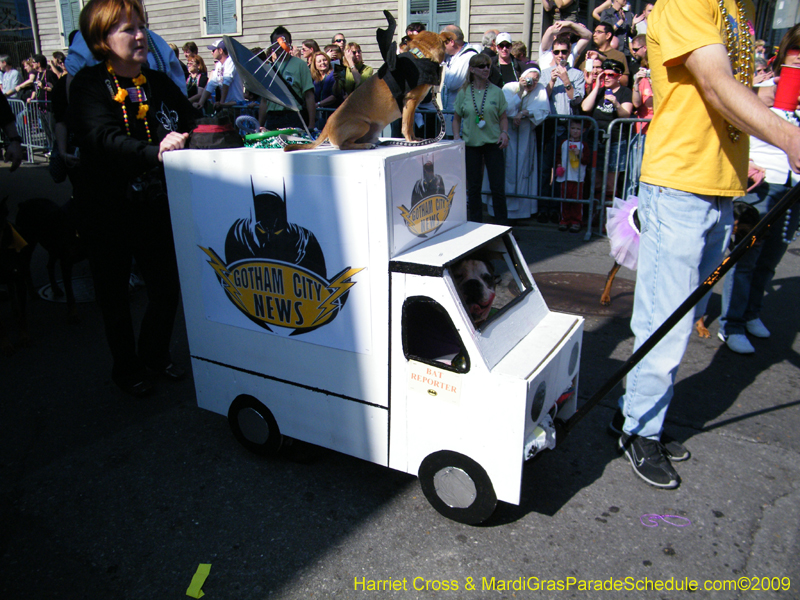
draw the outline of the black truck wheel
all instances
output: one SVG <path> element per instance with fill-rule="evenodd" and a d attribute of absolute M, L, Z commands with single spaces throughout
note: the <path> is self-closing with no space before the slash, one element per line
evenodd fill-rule
<path fill-rule="evenodd" d="M 228 412 L 228 421 L 234 435 L 243 446 L 254 453 L 264 456 L 274 456 L 281 447 L 283 439 L 276 420 L 270 410 L 255 398 L 248 395 L 240 395 L 232 403 Z"/>
<path fill-rule="evenodd" d="M 422 490 L 430 504 L 442 515 L 454 521 L 471 525 L 481 523 L 490 517 L 496 508 L 497 498 L 488 474 L 479 464 L 467 456 L 451 451 L 442 450 L 431 454 L 422 461 L 418 474 Z"/>

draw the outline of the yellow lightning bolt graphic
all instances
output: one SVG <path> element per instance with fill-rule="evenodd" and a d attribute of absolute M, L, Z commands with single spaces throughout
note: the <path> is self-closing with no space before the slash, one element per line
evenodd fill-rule
<path fill-rule="evenodd" d="M 213 249 L 200 247 L 210 258 L 208 264 L 212 267 L 219 277 L 222 286 L 228 294 L 232 301 L 244 311 L 247 312 L 246 308 L 242 299 L 242 296 L 231 279 L 230 274 L 226 266 Z"/>
<path fill-rule="evenodd" d="M 322 320 L 338 308 L 334 303 L 338 298 L 356 284 L 347 280 L 364 269 L 362 268 L 354 269 L 349 267 L 339 275 L 334 281 L 330 282 L 327 288 L 331 293 L 317 308 L 321 311 L 318 317 L 314 320 L 313 325 Z"/>

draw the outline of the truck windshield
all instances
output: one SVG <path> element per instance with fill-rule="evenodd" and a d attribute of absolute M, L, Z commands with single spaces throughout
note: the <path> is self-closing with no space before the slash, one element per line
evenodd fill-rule
<path fill-rule="evenodd" d="M 528 271 L 521 258 L 516 244 L 510 235 L 506 234 L 485 244 L 450 264 L 448 268 L 462 303 L 476 329 L 482 329 L 528 293 L 533 287 Z"/>

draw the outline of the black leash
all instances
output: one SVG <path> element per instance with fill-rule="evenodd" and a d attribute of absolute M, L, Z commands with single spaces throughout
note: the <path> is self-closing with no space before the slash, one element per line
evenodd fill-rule
<path fill-rule="evenodd" d="M 610 378 L 601 388 L 566 421 L 556 418 L 557 444 L 561 443 L 569 432 L 637 365 L 640 361 L 700 300 L 734 265 L 750 248 L 766 234 L 771 226 L 794 204 L 800 200 L 800 183 L 791 189 L 759 222 L 746 238 L 742 240 L 712 273 L 698 287 L 631 356 Z"/>

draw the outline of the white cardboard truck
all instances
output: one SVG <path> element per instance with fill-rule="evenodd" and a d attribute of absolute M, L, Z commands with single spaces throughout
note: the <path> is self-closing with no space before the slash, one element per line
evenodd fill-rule
<path fill-rule="evenodd" d="M 190 150 L 165 154 L 169 197 L 198 406 L 226 416 L 236 437 L 249 449 L 264 454 L 276 453 L 287 436 L 419 476 L 425 496 L 440 513 L 459 522 L 478 523 L 491 516 L 498 500 L 519 504 L 523 461 L 554 444 L 553 417 L 568 418 L 576 409 L 583 318 L 548 310 L 508 227 L 467 222 L 463 144 L 446 142 L 417 148 L 385 147 L 355 153 L 328 149 L 291 153 L 259 149 Z M 491 317 L 475 327 L 451 275 L 452 266 L 465 257 L 480 256 L 493 266 L 498 285 Z"/>

